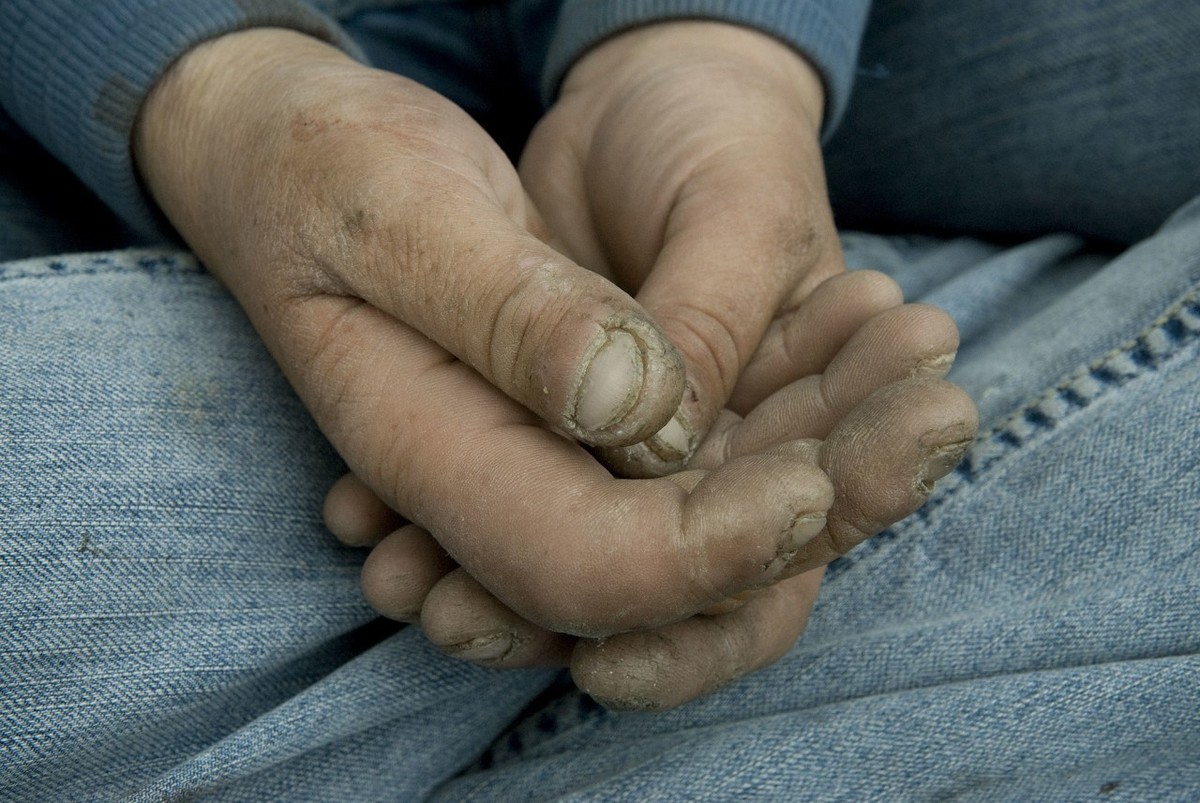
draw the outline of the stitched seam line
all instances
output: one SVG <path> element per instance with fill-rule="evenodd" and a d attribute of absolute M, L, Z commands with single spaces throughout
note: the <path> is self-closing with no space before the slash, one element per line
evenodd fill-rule
<path fill-rule="evenodd" d="M 979 435 L 955 471 L 940 481 L 933 496 L 915 513 L 860 545 L 850 555 L 839 558 L 829 565 L 826 576 L 827 583 L 912 527 L 927 525 L 936 510 L 963 490 L 970 487 L 989 470 L 1006 459 L 1022 446 L 1054 429 L 1063 421 L 1137 378 L 1157 370 L 1178 352 L 1200 339 L 1200 291 L 1199 287 L 1187 293 L 1137 336 L 1072 374 L 1017 410 L 992 429 Z"/>
<path fill-rule="evenodd" d="M 0 265 L 0 282 L 33 279 L 74 276 L 93 276 L 124 273 L 161 274 L 207 274 L 206 270 L 189 256 L 162 252 L 140 251 L 118 256 L 98 255 L 88 257 L 81 261 L 77 256 L 21 261 Z"/>

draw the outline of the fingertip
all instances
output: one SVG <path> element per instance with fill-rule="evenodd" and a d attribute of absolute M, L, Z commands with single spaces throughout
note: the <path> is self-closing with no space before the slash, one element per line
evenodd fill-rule
<path fill-rule="evenodd" d="M 697 448 L 700 439 L 690 422 L 686 411 L 682 405 L 676 413 L 658 432 L 643 441 L 629 446 L 600 448 L 596 452 L 602 463 L 616 476 L 631 479 L 647 479 L 668 476 L 685 470 Z"/>
<path fill-rule="evenodd" d="M 917 510 L 929 496 L 935 480 L 950 473 L 972 443 L 977 429 L 977 412 L 971 398 L 959 387 L 942 379 L 914 378 L 890 384 L 876 391 L 854 409 L 838 424 L 821 446 L 821 464 L 836 485 L 837 497 L 829 516 L 827 537 L 816 539 L 801 551 L 794 562 L 806 566 L 827 562 Z"/>
<path fill-rule="evenodd" d="M 959 347 L 958 330 L 952 318 L 940 308 L 925 304 L 905 304 L 885 310 L 866 321 L 824 371 L 822 382 L 825 395 L 836 402 L 831 406 L 838 410 L 848 409 L 882 384 L 912 377 L 941 378 L 949 371 Z"/>
<path fill-rule="evenodd" d="M 656 645 L 648 634 L 634 633 L 607 639 L 579 641 L 571 655 L 570 668 L 572 678 L 577 687 L 608 709 L 619 711 L 654 711 L 672 708 L 691 698 L 690 687 L 695 684 L 680 681 L 677 677 L 677 661 L 665 662 L 658 657 L 664 645 Z M 656 631 L 661 638 L 662 631 Z"/>
<path fill-rule="evenodd" d="M 767 666 L 786 654 L 804 629 L 821 581 L 820 571 L 790 578 L 751 595 L 743 595 L 742 604 L 716 615 L 702 615 L 649 631 L 621 634 L 602 640 L 578 642 L 571 657 L 571 674 L 578 687 L 603 705 L 614 710 L 651 711 L 671 709 L 714 692 L 747 673 Z"/>
<path fill-rule="evenodd" d="M 852 301 L 865 310 L 872 309 L 878 312 L 904 303 L 903 291 L 897 282 L 891 277 L 880 271 L 868 268 L 858 268 L 834 275 L 823 283 L 831 291 L 838 293 L 845 301 Z"/>
<path fill-rule="evenodd" d="M 369 605 L 385 617 L 399 621 L 414 622 L 419 619 L 425 600 L 438 581 L 454 570 L 456 564 L 429 533 L 415 525 L 407 525 L 388 535 L 369 554 L 363 566 L 361 580 L 363 594 Z"/>
<path fill-rule="evenodd" d="M 348 546 L 363 547 L 375 545 L 389 533 L 401 526 L 404 520 L 381 500 L 355 474 L 347 473 L 337 480 L 330 488 L 325 497 L 322 512 L 325 525 L 337 539 Z"/>
<path fill-rule="evenodd" d="M 431 590 L 426 599 L 419 618 L 422 630 L 430 641 L 449 656 L 490 667 L 507 668 L 566 665 L 574 639 L 566 635 L 549 631 L 525 620 L 501 602 L 469 574 L 465 569 L 460 568 L 444 576 Z"/>
<path fill-rule="evenodd" d="M 608 321 L 587 347 L 579 361 L 580 367 L 572 378 L 562 421 L 565 430 L 586 444 L 601 447 L 626 446 L 646 441 L 671 424 L 684 393 L 685 371 L 681 355 L 656 326 L 639 317 L 624 315 Z"/>
<path fill-rule="evenodd" d="M 799 440 L 778 445 L 759 453 L 733 458 L 707 474 L 689 494 L 682 514 L 687 543 L 703 544 L 703 548 L 690 553 L 695 563 L 688 568 L 692 575 L 706 578 L 712 598 L 708 604 L 750 587 L 757 587 L 778 577 L 801 549 L 825 529 L 827 516 L 835 501 L 833 482 L 818 465 L 819 443 L 809 440 Z"/>
<path fill-rule="evenodd" d="M 918 356 L 911 372 L 912 376 L 944 377 L 952 366 L 960 345 L 959 329 L 951 315 L 940 307 L 922 303 L 910 303 L 899 308 L 892 314 L 898 323 L 893 331 L 898 339 L 908 339 L 912 344 L 909 351 Z"/>

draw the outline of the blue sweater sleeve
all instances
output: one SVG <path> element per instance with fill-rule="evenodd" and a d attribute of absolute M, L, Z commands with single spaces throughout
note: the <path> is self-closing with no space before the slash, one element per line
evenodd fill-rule
<path fill-rule="evenodd" d="M 73 0 L 3 0 L 0 4 L 0 105 L 21 127 L 64 163 L 127 222 L 144 234 L 161 236 L 171 230 L 138 181 L 129 149 L 135 117 L 152 85 L 179 56 L 199 42 L 239 29 L 260 26 L 289 27 L 334 43 L 354 53 L 354 47 L 330 19 L 299 0 L 107 0 L 83 3 Z"/>
<path fill-rule="evenodd" d="M 671 19 L 713 19 L 755 28 L 785 41 L 807 57 L 822 74 L 826 91 L 826 107 L 823 126 L 826 137 L 832 132 L 845 111 L 854 77 L 858 51 L 871 0 L 565 0 L 543 74 L 543 91 L 547 100 L 552 99 L 570 66 L 589 48 L 607 37 L 634 26 Z"/>

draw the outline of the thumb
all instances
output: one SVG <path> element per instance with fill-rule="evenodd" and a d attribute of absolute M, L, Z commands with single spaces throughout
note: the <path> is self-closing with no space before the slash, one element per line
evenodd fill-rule
<path fill-rule="evenodd" d="M 750 144 L 728 150 L 684 186 L 668 220 L 662 248 L 636 297 L 682 354 L 688 376 L 683 401 L 673 421 L 651 440 L 635 447 L 605 450 L 604 457 L 617 471 L 630 476 L 651 476 L 680 469 L 720 413 L 771 323 L 790 314 L 823 280 L 843 270 L 841 250 L 828 207 L 818 155 L 807 166 L 792 153 L 784 160 L 773 160 L 772 155 Z"/>
<path fill-rule="evenodd" d="M 554 114 L 576 120 L 567 130 L 586 130 L 580 166 L 601 255 L 624 286 L 638 287 L 637 298 L 683 355 L 688 383 L 677 415 L 652 439 L 631 448 L 603 453 L 612 468 L 629 476 L 655 475 L 680 469 L 726 402 L 773 320 L 793 310 L 820 282 L 844 268 L 827 198 L 818 134 L 824 95 L 819 75 L 799 54 L 771 37 L 737 26 L 700 22 L 666 23 L 625 34 L 596 49 L 573 69 Z"/>

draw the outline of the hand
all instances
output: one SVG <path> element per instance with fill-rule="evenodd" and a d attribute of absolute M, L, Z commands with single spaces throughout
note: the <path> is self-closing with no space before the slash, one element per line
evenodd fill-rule
<path fill-rule="evenodd" d="M 516 614 L 453 562 L 427 532 L 411 525 L 394 528 L 385 505 L 352 477 L 343 478 L 330 492 L 326 510 L 331 529 L 347 543 L 374 547 L 363 569 L 363 588 L 369 601 L 386 616 L 419 623 L 431 640 L 453 655 L 493 666 L 570 665 L 579 686 L 612 707 L 667 708 L 688 701 L 782 656 L 802 631 L 826 562 L 919 507 L 937 479 L 950 471 L 970 442 L 975 427 L 974 407 L 961 391 L 939 379 L 949 360 L 929 360 L 929 354 L 951 354 L 956 346 L 955 327 L 941 311 L 918 305 L 900 305 L 896 285 L 878 273 L 858 272 L 836 276 L 819 287 L 801 307 L 817 338 L 796 341 L 823 362 L 819 372 L 764 398 L 744 420 L 726 410 L 692 459 L 691 469 L 710 470 L 729 459 L 784 443 L 831 478 L 834 499 L 823 522 L 815 515 L 807 521 L 815 535 L 771 573 L 777 580 L 709 608 L 705 613 L 647 630 L 618 634 L 604 640 L 576 639 L 537 626 Z M 863 319 L 847 318 L 861 313 L 854 300 L 873 299 L 879 310 Z M 841 332 L 834 352 L 820 357 L 831 332 Z M 687 483 L 690 471 L 676 476 Z"/>
<path fill-rule="evenodd" d="M 619 470 L 644 475 L 719 465 L 726 457 L 794 438 L 824 438 L 811 456 L 832 478 L 837 493 L 826 526 L 780 576 L 820 565 L 914 510 L 936 478 L 952 468 L 974 431 L 974 408 L 960 392 L 936 380 L 949 368 L 956 345 L 953 324 L 929 308 L 901 307 L 896 285 L 875 274 L 841 275 L 841 256 L 825 196 L 817 137 L 822 99 L 816 76 L 799 56 L 765 36 L 716 24 L 663 24 L 617 37 L 584 58 L 569 76 L 561 99 L 535 132 L 522 162 L 522 177 L 543 209 L 558 248 L 637 294 L 685 354 L 690 386 L 673 443 L 660 436 L 648 447 L 606 453 Z M 819 581 L 819 570 L 786 580 L 700 616 L 598 642 L 572 640 L 525 622 L 446 556 L 419 527 L 394 531 L 374 550 L 364 570 L 364 590 L 378 609 L 397 618 L 420 621 L 432 639 L 454 654 L 500 666 L 569 661 L 580 684 L 611 704 L 657 707 L 678 704 L 781 655 L 801 631 Z M 327 508 L 332 529 L 350 542 L 371 543 L 389 532 L 388 511 L 350 478 L 332 490 Z M 727 403 L 750 419 L 719 410 Z M 705 439 L 705 431 L 717 419 L 721 426 Z M 795 379 L 797 384 L 759 403 Z"/>
<path fill-rule="evenodd" d="M 651 477 L 680 469 L 726 403 L 744 415 L 758 387 L 776 388 L 812 372 L 813 361 L 791 348 L 803 325 L 796 317 L 802 302 L 821 282 L 845 269 L 826 193 L 819 141 L 824 99 L 822 83 L 810 64 L 792 49 L 765 34 L 717 22 L 679 22 L 647 26 L 606 41 L 576 64 L 565 80 L 559 100 L 533 132 L 521 162 L 521 176 L 562 251 L 632 292 L 683 354 L 688 380 L 685 402 L 670 432 L 683 433 L 669 443 L 661 436 L 633 449 L 607 450 L 605 457 L 619 474 Z"/>
<path fill-rule="evenodd" d="M 561 430 L 594 445 L 634 444 L 660 430 L 675 415 L 684 388 L 679 355 L 640 306 L 616 286 L 541 242 L 542 221 L 501 152 L 469 118 L 443 98 L 403 78 L 361 67 L 336 50 L 296 33 L 263 29 L 231 34 L 195 48 L 173 67 L 148 98 L 135 133 L 135 157 L 146 183 L 180 233 L 239 300 L 317 422 L 353 470 L 386 505 L 434 536 L 459 564 L 522 618 L 553 631 L 597 635 L 673 621 L 762 581 L 779 556 L 799 548 L 792 523 L 828 508 L 828 481 L 801 450 L 773 447 L 680 480 L 618 481 Z"/>

